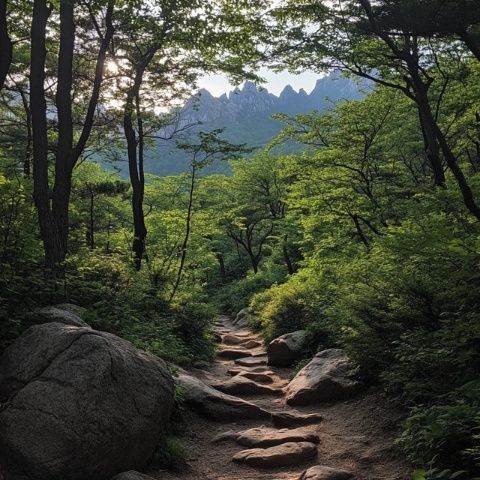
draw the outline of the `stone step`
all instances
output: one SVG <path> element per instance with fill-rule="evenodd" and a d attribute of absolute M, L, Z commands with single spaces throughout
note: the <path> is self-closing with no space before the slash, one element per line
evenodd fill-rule
<path fill-rule="evenodd" d="M 279 427 L 297 427 L 303 425 L 310 425 L 318 423 L 322 421 L 323 419 L 322 415 L 314 413 L 312 414 L 303 414 L 298 412 L 290 411 L 284 411 L 282 412 L 272 412 L 271 420 L 274 426 Z"/>
<path fill-rule="evenodd" d="M 248 350 L 236 349 L 222 349 L 224 350 L 220 350 L 217 354 L 218 357 L 232 360 L 241 358 L 250 357 L 252 356 L 251 352 L 247 351 Z"/>
<path fill-rule="evenodd" d="M 273 374 L 273 373 L 268 366 L 264 366 L 260 365 L 261 366 L 255 366 L 251 367 L 245 366 L 235 366 L 229 369 L 227 372 L 229 375 L 233 376 L 237 375 L 242 372 L 261 373 Z"/>
<path fill-rule="evenodd" d="M 303 472 L 298 480 L 348 480 L 353 479 L 353 473 L 348 471 L 329 467 L 325 466 L 314 466 Z"/>
<path fill-rule="evenodd" d="M 234 363 L 241 366 L 253 367 L 262 366 L 267 364 L 267 360 L 266 356 L 255 357 L 251 355 L 249 356 L 247 355 L 241 358 L 237 358 Z"/>
<path fill-rule="evenodd" d="M 238 337 L 249 338 L 253 335 L 251 331 L 247 330 L 231 330 L 230 328 L 229 332 L 234 335 Z"/>
<path fill-rule="evenodd" d="M 260 448 L 256 448 L 242 451 L 238 453 L 233 457 L 233 461 L 246 464 L 253 467 L 262 468 L 275 468 L 291 466 L 296 466 L 315 459 L 317 455 L 317 447 L 314 443 L 308 442 L 290 442 L 264 449 Z"/>
<path fill-rule="evenodd" d="M 223 393 L 207 385 L 197 378 L 190 375 L 180 369 L 176 378 L 176 382 L 182 389 L 185 404 L 205 417 L 215 421 L 234 421 L 242 419 L 262 419 L 267 420 L 271 418 L 271 413 L 252 403 L 237 397 Z"/>
<path fill-rule="evenodd" d="M 228 380 L 217 384 L 212 384 L 213 387 L 225 393 L 233 395 L 258 395 L 262 394 L 275 395 L 283 395 L 283 390 L 256 383 L 254 380 L 238 375 Z"/>
<path fill-rule="evenodd" d="M 270 371 L 262 372 L 258 372 L 242 371 L 238 373 L 238 376 L 247 378 L 256 382 L 269 384 L 274 383 L 274 379 L 272 377 L 275 373 Z"/>
<path fill-rule="evenodd" d="M 243 446 L 255 448 L 266 448 L 286 443 L 295 442 L 307 442 L 317 444 L 320 442 L 319 436 L 304 427 L 303 428 L 289 429 L 279 429 L 263 426 L 246 430 L 238 433 L 235 439 L 236 442 Z"/>
<path fill-rule="evenodd" d="M 248 349 L 252 349 L 257 348 L 262 346 L 262 344 L 260 341 L 254 340 L 249 340 L 240 344 L 244 348 Z"/>
<path fill-rule="evenodd" d="M 234 334 L 228 333 L 222 336 L 222 342 L 227 345 L 239 345 L 241 344 L 249 341 L 249 337 L 238 336 Z"/>

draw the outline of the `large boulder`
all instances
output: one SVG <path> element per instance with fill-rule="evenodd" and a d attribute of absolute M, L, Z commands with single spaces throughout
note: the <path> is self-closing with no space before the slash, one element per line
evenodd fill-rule
<path fill-rule="evenodd" d="M 157 357 L 137 349 L 130 343 L 114 335 L 85 328 L 69 326 L 58 323 L 48 323 L 30 328 L 6 350 L 0 361 L 0 462 L 8 480 L 23 478 L 39 480 L 105 480 L 120 472 L 138 468 L 145 464 L 163 438 L 165 425 L 169 418 L 173 404 L 174 390 L 173 380 L 165 363 Z"/>
<path fill-rule="evenodd" d="M 269 365 L 280 367 L 290 367 L 301 355 L 305 334 L 305 330 L 301 330 L 283 335 L 271 341 L 268 346 L 267 351 Z"/>
<path fill-rule="evenodd" d="M 360 385 L 353 377 L 352 372 L 353 366 L 343 350 L 337 349 L 329 349 L 318 353 L 293 379 L 286 388 L 286 400 L 289 405 L 306 405 L 319 402 L 330 402 L 347 399 L 353 396 L 358 390 Z"/>
<path fill-rule="evenodd" d="M 179 369 L 176 379 L 176 383 L 181 389 L 184 400 L 187 405 L 200 414 L 213 420 L 220 421 L 227 421 L 243 419 L 270 419 L 272 414 L 254 404 L 234 396 L 223 393 L 216 389 L 207 385 L 197 378 L 190 375 L 183 370 Z"/>
<path fill-rule="evenodd" d="M 81 318 L 85 310 L 81 307 L 71 304 L 66 303 L 53 306 L 49 306 L 37 309 L 27 314 L 26 321 L 28 325 L 34 325 L 55 322 L 73 326 L 89 328 L 89 325 Z"/>

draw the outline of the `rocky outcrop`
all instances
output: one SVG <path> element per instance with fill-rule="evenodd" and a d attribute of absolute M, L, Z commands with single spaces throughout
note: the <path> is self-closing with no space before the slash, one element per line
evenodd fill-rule
<path fill-rule="evenodd" d="M 8 473 L 6 479 L 27 478 L 33 480 L 105 480 L 120 472 L 141 467 L 149 458 L 163 437 L 165 425 L 169 418 L 173 403 L 173 381 L 165 363 L 157 357 L 137 349 L 130 343 L 114 335 L 85 328 L 70 326 L 57 323 L 48 323 L 30 328 L 6 350 L 0 362 L 0 463 Z"/>
<path fill-rule="evenodd" d="M 298 480 L 348 480 L 353 478 L 353 474 L 351 472 L 344 470 L 332 468 L 325 466 L 315 466 L 302 473 Z"/>
<path fill-rule="evenodd" d="M 53 306 L 49 306 L 35 310 L 26 315 L 26 321 L 27 325 L 35 325 L 53 322 L 61 323 L 65 325 L 68 325 L 87 328 L 90 326 L 85 322 L 81 318 L 85 311 L 85 309 L 72 304 L 65 303 Z"/>
<path fill-rule="evenodd" d="M 223 393 L 207 385 L 197 378 L 190 375 L 184 371 L 180 370 L 176 379 L 177 384 L 181 389 L 185 404 L 204 416 L 217 421 L 225 421 L 239 419 L 269 419 L 271 415 L 266 411 L 252 403 L 246 401 L 234 396 Z"/>
<path fill-rule="evenodd" d="M 290 442 L 267 448 L 258 448 L 242 451 L 236 454 L 232 459 L 236 462 L 244 463 L 252 467 L 265 468 L 274 468 L 285 467 L 298 464 L 312 460 L 317 456 L 317 448 L 315 444 L 307 442 Z"/>
<path fill-rule="evenodd" d="M 304 330 L 300 330 L 283 335 L 275 339 L 270 342 L 267 349 L 268 361 L 268 365 L 280 367 L 290 367 L 301 355 L 305 332 Z"/>
<path fill-rule="evenodd" d="M 339 349 L 329 349 L 318 353 L 293 379 L 286 388 L 286 400 L 289 405 L 306 405 L 319 402 L 329 402 L 347 399 L 353 396 L 359 389 L 360 385 L 353 377 L 352 372 L 353 366 L 346 355 L 345 352 Z"/>

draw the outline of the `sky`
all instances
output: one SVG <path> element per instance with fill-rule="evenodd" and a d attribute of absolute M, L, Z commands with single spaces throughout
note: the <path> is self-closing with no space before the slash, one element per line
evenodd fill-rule
<path fill-rule="evenodd" d="M 260 76 L 266 79 L 266 83 L 262 85 L 270 92 L 278 96 L 285 86 L 289 84 L 297 91 L 302 87 L 308 94 L 314 88 L 316 81 L 321 76 L 317 73 L 311 72 L 305 72 L 298 75 L 294 75 L 287 72 L 275 73 L 265 69 L 259 71 Z M 228 81 L 227 77 L 223 75 L 208 75 L 199 80 L 198 84 L 200 88 L 205 88 L 213 95 L 217 97 L 234 89 Z"/>

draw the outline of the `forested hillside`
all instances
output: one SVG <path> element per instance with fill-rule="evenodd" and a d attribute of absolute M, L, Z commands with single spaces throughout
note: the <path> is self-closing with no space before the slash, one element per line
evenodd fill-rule
<path fill-rule="evenodd" d="M 345 78 L 337 70 L 318 80 L 313 90 L 308 94 L 302 89 L 297 92 L 289 85 L 285 86 L 279 96 L 273 94 L 249 81 L 232 91 L 217 98 L 204 88 L 188 99 L 183 107 L 176 111 L 173 124 L 161 129 L 157 132 L 158 138 L 147 146 L 145 157 L 145 171 L 161 176 L 181 174 L 188 170 L 188 158 L 182 149 L 177 147 L 178 138 L 170 138 L 170 132 L 175 130 L 175 124 L 185 127 L 181 137 L 194 139 L 199 131 L 223 130 L 221 136 L 231 142 L 242 143 L 253 149 L 261 149 L 267 146 L 282 128 L 282 122 L 274 118 L 275 114 L 282 113 L 292 115 L 301 113 L 324 112 L 340 101 L 358 99 L 369 89 L 369 82 L 358 82 L 351 78 Z M 230 168 L 227 162 L 216 161 L 207 167 L 204 173 L 230 173 Z M 124 173 L 129 169 L 126 160 L 120 154 L 112 166 Z M 277 147 L 276 153 L 300 150 L 294 143 Z"/>
<path fill-rule="evenodd" d="M 360 480 L 473 480 L 480 477 L 480 5 L 477 0 L 210 1 L 33 0 L 0 0 L 0 354 L 0 480 L 111 480 L 133 480 L 147 477 L 120 473 L 143 468 L 156 479 L 230 478 Z M 222 72 L 234 82 L 261 82 L 255 73 L 265 66 L 274 70 L 309 71 L 341 77 L 341 86 L 368 85 L 363 94 L 332 91 L 326 95 L 339 101 L 315 111 L 297 99 L 273 116 L 236 116 L 234 134 L 228 134 L 225 106 L 216 107 L 223 114 L 186 132 L 202 115 L 191 104 L 199 76 Z M 283 444 L 283 440 L 235 435 L 206 438 L 219 429 L 204 421 L 226 421 L 243 430 L 273 421 L 271 430 L 323 422 L 324 436 L 293 435 L 299 463 L 275 464 L 219 443 L 233 439 L 245 447 Z M 317 396 L 297 405 L 295 386 L 320 364 L 327 372 Z M 299 339 L 287 364 L 272 360 L 272 350 L 286 333 Z M 175 142 L 179 164 L 163 171 L 157 143 Z M 191 122 L 178 121 L 176 108 L 190 98 Z M 256 405 L 224 394 L 236 394 L 264 394 Z M 124 158 L 129 166 L 120 174 L 104 163 Z M 269 94 L 249 83 L 243 89 L 267 98 Z M 227 451 L 240 466 L 228 468 Z M 242 377 L 237 386 L 224 379 Z"/>

